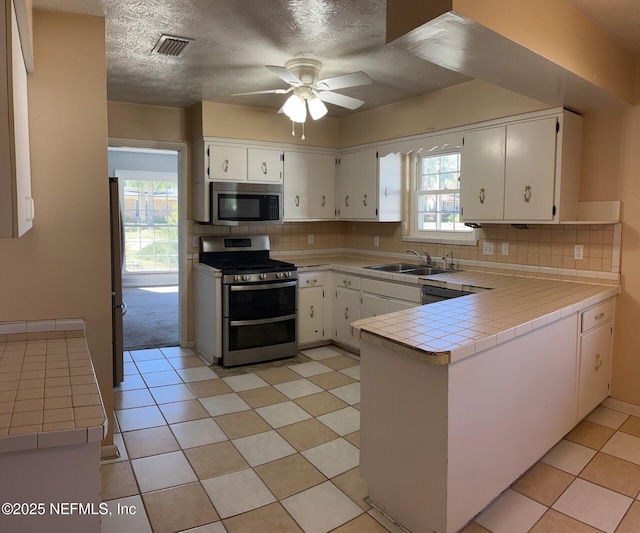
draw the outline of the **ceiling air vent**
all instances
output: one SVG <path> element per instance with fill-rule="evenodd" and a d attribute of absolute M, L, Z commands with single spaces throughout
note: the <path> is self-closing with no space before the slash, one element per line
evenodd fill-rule
<path fill-rule="evenodd" d="M 194 40 L 163 34 L 154 47 L 152 52 L 162 55 L 174 57 L 180 57 L 183 53 L 188 44 Z"/>

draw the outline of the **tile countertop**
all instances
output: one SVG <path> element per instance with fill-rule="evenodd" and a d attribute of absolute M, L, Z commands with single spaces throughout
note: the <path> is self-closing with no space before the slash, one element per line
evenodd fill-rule
<path fill-rule="evenodd" d="M 352 324 L 353 334 L 379 344 L 383 344 L 393 350 L 432 364 L 450 364 L 591 306 L 618 294 L 621 289 L 616 285 L 604 285 L 509 274 L 490 273 L 468 269 L 452 273 L 418 277 L 410 275 L 367 270 L 363 267 L 379 264 L 399 262 L 388 257 L 337 255 L 327 256 L 277 257 L 295 263 L 301 271 L 329 269 L 393 281 L 432 285 L 473 292 L 474 294 L 357 321 Z"/>
<path fill-rule="evenodd" d="M 450 364 L 507 341 L 612 297 L 619 293 L 619 286 L 592 284 L 510 275 L 469 271 L 464 271 L 421 278 L 420 283 L 468 291 L 477 292 L 467 296 L 451 299 L 354 322 L 354 334 L 378 344 L 382 344 L 397 352 L 434 364 Z"/>
<path fill-rule="evenodd" d="M 55 338 L 37 338 L 32 340 L 25 334 L 26 340 L 11 340 L 12 335 L 6 335 L 4 340 L 0 340 L 0 453 L 13 452 L 41 448 L 81 444 L 102 440 L 107 433 L 107 420 L 85 337 Z"/>

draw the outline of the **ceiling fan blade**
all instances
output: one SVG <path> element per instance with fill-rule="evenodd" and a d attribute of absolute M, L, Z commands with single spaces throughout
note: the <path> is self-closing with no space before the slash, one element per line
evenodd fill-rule
<path fill-rule="evenodd" d="M 317 81 L 317 87 L 322 90 L 333 90 L 351 87 L 364 85 L 373 83 L 371 79 L 368 75 L 361 71 L 347 74 L 321 80 Z"/>
<path fill-rule="evenodd" d="M 353 110 L 357 109 L 365 103 L 364 101 L 348 96 L 328 91 L 319 91 L 318 96 L 322 101 L 326 102 Z"/>
<path fill-rule="evenodd" d="M 262 94 L 284 94 L 288 92 L 294 88 L 289 88 L 291 89 L 275 89 L 256 91 L 236 93 L 232 93 L 231 96 L 253 95 Z"/>
<path fill-rule="evenodd" d="M 267 69 L 280 78 L 284 81 L 290 84 L 295 86 L 299 86 L 303 85 L 302 81 L 292 73 L 285 67 L 279 66 L 265 65 Z"/>

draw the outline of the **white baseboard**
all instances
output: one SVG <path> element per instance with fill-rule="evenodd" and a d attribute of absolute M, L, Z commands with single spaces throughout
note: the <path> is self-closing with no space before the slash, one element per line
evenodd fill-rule
<path fill-rule="evenodd" d="M 116 445 L 112 444 L 113 445 L 101 446 L 101 460 L 107 460 L 119 458 L 120 454 Z"/>

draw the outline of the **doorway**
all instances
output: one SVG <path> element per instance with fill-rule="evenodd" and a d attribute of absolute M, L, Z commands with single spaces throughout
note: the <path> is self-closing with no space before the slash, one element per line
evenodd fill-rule
<path fill-rule="evenodd" d="M 118 178 L 119 198 L 123 229 L 123 240 L 122 297 L 125 308 L 123 320 L 123 347 L 124 351 L 181 345 L 187 339 L 182 333 L 183 325 L 181 299 L 182 244 L 181 233 L 185 216 L 183 205 L 183 196 L 180 191 L 183 185 L 184 147 L 166 143 L 129 142 L 111 139 L 109 150 L 109 175 Z"/>

